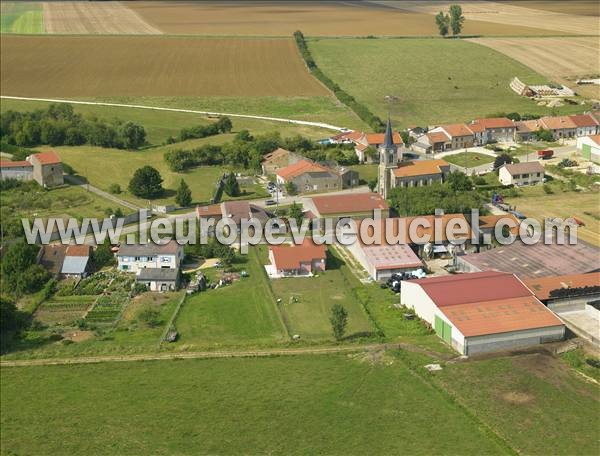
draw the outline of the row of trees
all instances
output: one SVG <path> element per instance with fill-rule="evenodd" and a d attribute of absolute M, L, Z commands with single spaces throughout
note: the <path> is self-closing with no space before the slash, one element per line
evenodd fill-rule
<path fill-rule="evenodd" d="M 0 115 L 0 140 L 5 143 L 18 146 L 29 147 L 45 144 L 53 146 L 67 145 L 72 146 L 87 144 L 96 146 L 123 149 L 137 149 L 145 144 L 146 134 L 144 127 L 135 123 L 116 120 L 109 122 L 90 116 L 84 117 L 80 114 L 75 114 L 71 104 L 52 104 L 46 109 L 24 112 L 8 111 Z"/>
<path fill-rule="evenodd" d="M 172 137 L 168 138 L 167 143 L 174 143 L 178 141 L 184 141 L 190 139 L 198 139 L 230 132 L 232 128 L 232 122 L 227 116 L 221 117 L 214 123 L 207 125 L 200 125 L 181 129 L 178 139 Z"/>
<path fill-rule="evenodd" d="M 336 83 L 323 73 L 317 65 L 312 56 L 301 31 L 295 31 L 294 36 L 298 48 L 305 62 L 312 74 L 334 93 L 337 98 L 351 109 L 366 123 L 375 131 L 379 132 L 383 132 L 385 128 L 384 122 L 364 105 L 360 103 L 353 97 L 345 91 Z"/>
<path fill-rule="evenodd" d="M 177 149 L 165 153 L 164 159 L 171 171 L 180 172 L 199 166 L 224 165 L 230 165 L 247 169 L 260 170 L 263 156 L 271 152 L 278 147 L 282 147 L 316 161 L 331 160 L 345 166 L 356 164 L 358 160 L 351 145 L 331 146 L 320 144 L 299 135 L 284 139 L 277 132 L 253 137 L 246 129 L 238 133 L 233 141 L 222 145 L 213 145 L 207 144 L 191 150 Z"/>
<path fill-rule="evenodd" d="M 463 15 L 461 5 L 450 5 L 449 13 L 445 13 L 441 11 L 434 17 L 439 30 L 440 35 L 446 37 L 451 29 L 453 35 L 456 36 L 460 34 L 465 20 Z"/>

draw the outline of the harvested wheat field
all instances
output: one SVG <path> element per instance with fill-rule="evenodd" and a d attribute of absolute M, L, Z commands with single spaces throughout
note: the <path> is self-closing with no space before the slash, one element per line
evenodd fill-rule
<path fill-rule="evenodd" d="M 301 30 L 308 36 L 361 36 L 372 35 L 395 36 L 423 36 L 438 35 L 438 30 L 433 17 L 429 14 L 400 10 L 368 2 L 338 1 L 247 1 L 204 1 L 200 2 L 180 1 L 142 1 L 130 2 L 126 5 L 132 9 L 153 26 L 168 34 L 224 35 L 251 36 L 257 35 L 280 36 L 288 36 L 297 30 Z M 480 35 L 543 35 L 551 32 L 525 26 L 510 26 L 470 20 L 465 25 L 465 33 Z"/>
<path fill-rule="evenodd" d="M 298 96 L 329 95 L 328 91 L 308 72 L 291 38 L 263 39 L 213 39 L 182 37 L 144 36 L 7 36 L 1 39 L 2 94 L 18 96 L 62 97 L 129 96 Z"/>
<path fill-rule="evenodd" d="M 597 0 L 570 0 L 566 1 L 548 0 L 502 0 L 502 3 L 547 11 L 552 11 L 562 13 L 591 16 L 600 16 L 600 2 Z"/>
<path fill-rule="evenodd" d="M 466 19 L 464 34 L 473 33 L 466 28 L 470 21 L 478 21 L 498 23 L 513 27 L 518 26 L 530 26 L 551 31 L 555 34 L 562 33 L 581 35 L 600 34 L 600 24 L 597 18 L 592 15 L 569 14 L 535 8 L 529 8 L 525 6 L 517 6 L 515 1 L 510 3 L 475 0 L 460 1 L 416 0 L 370 0 L 370 3 L 380 4 L 399 9 L 432 15 L 436 14 L 441 10 L 448 10 L 449 6 L 456 3 L 461 5 Z M 555 2 L 567 4 L 571 2 Z"/>
<path fill-rule="evenodd" d="M 120 2 L 109 1 L 107 2 L 43 2 L 43 9 L 44 22 L 47 33 L 56 34 L 160 34 L 161 31 L 148 24 L 132 10 Z"/>
<path fill-rule="evenodd" d="M 600 88 L 596 86 L 575 86 L 574 81 L 579 78 L 590 77 L 596 75 L 600 72 L 600 43 L 597 37 L 586 37 L 552 38 L 477 38 L 470 41 L 484 45 L 502 53 L 520 62 L 550 79 L 567 85 L 584 95 L 600 98 Z"/>

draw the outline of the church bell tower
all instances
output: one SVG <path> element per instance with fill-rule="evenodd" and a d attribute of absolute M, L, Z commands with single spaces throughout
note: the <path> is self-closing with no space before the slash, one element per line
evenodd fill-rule
<path fill-rule="evenodd" d="M 379 168 L 378 191 L 382 196 L 382 197 L 387 199 L 391 184 L 393 169 L 397 167 L 398 161 L 398 151 L 397 147 L 394 143 L 392 127 L 390 118 L 388 117 L 384 139 L 384 141 L 379 148 Z"/>

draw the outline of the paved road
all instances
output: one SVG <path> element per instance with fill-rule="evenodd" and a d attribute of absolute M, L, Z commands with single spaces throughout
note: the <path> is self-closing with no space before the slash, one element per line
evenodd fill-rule
<path fill-rule="evenodd" d="M 325 123 L 283 118 L 272 117 L 230 113 L 173 108 L 127 104 L 83 101 L 59 99 L 40 98 L 9 96 L 0 96 L 3 99 L 7 99 L 29 101 L 39 101 L 57 103 L 63 103 L 85 105 L 91 105 L 143 109 L 161 111 L 190 113 L 203 115 L 216 116 L 222 116 L 253 119 L 292 124 L 310 126 L 338 132 L 344 131 L 345 128 Z"/>
<path fill-rule="evenodd" d="M 104 191 L 88 183 L 82 178 L 76 176 L 66 175 L 64 177 L 65 181 L 69 182 L 70 184 L 79 186 L 104 198 L 126 207 L 135 211 L 142 209 L 141 207 L 134 204 L 128 201 L 122 199 L 110 193 Z"/>

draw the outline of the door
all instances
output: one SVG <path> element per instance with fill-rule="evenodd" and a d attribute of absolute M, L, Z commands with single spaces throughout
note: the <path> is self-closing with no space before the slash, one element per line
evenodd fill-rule
<path fill-rule="evenodd" d="M 436 315 L 434 322 L 434 327 L 436 334 L 446 342 L 451 345 L 452 339 L 452 326 L 446 322 Z"/>

